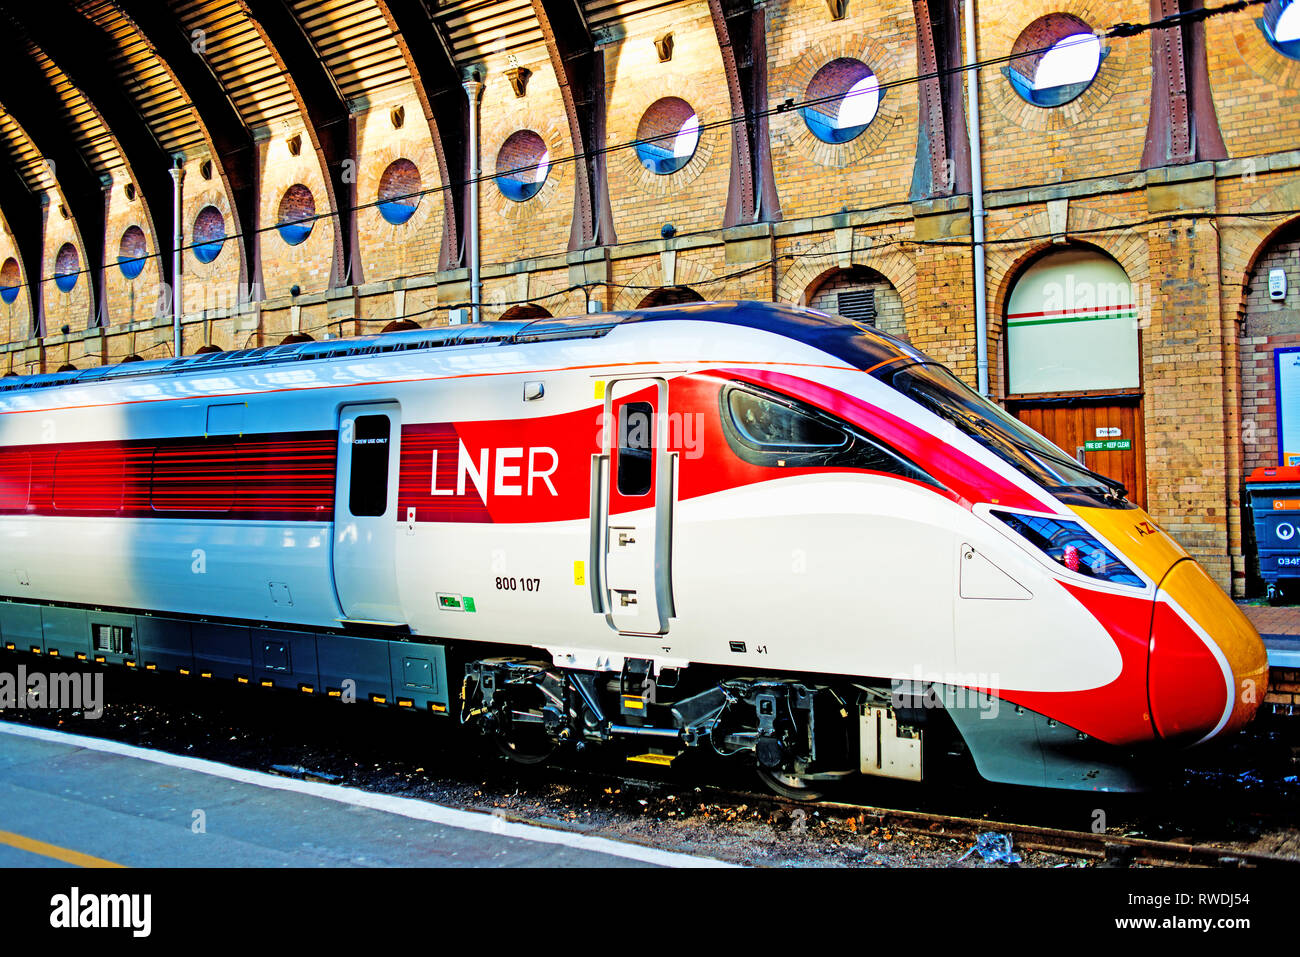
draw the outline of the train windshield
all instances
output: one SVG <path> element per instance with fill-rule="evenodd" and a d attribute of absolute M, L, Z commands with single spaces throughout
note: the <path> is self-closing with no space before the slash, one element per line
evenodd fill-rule
<path fill-rule="evenodd" d="M 968 387 L 941 365 L 918 363 L 906 366 L 891 376 L 893 387 L 952 424 L 1003 460 L 1065 501 L 1087 506 L 1132 507 L 1123 499 L 1127 491 L 1122 484 L 1088 469 L 994 403 Z"/>

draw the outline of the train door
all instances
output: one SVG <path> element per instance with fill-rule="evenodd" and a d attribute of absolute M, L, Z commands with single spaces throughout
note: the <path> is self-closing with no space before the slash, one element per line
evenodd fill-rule
<path fill-rule="evenodd" d="M 604 614 L 609 625 L 622 634 L 665 634 L 674 613 L 671 578 L 671 545 L 675 480 L 675 456 L 667 452 L 668 436 L 666 380 L 654 378 L 612 380 L 606 383 L 602 453 L 593 457 L 591 563 L 596 572 L 591 581 L 593 610 Z"/>
<path fill-rule="evenodd" d="M 335 586 L 344 621 L 403 624 L 396 582 L 395 549 L 396 545 L 398 474 L 401 428 L 400 407 L 396 402 L 347 406 L 340 410 L 332 555 Z"/>

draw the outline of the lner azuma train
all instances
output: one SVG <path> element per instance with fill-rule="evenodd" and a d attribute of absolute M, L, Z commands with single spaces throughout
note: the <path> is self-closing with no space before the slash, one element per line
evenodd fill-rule
<path fill-rule="evenodd" d="M 636 759 L 664 764 L 691 747 L 747 757 L 778 792 L 806 796 L 856 774 L 921 780 L 958 751 L 988 780 L 1066 788 L 1131 788 L 1132 752 L 1167 750 L 1233 733 L 1250 720 L 1265 691 L 1268 664 L 1259 635 L 1203 569 L 1111 480 L 1089 471 L 912 347 L 868 327 L 808 309 L 760 303 L 710 303 L 568 319 L 470 325 L 143 362 L 3 380 L 0 395 L 0 640 L 8 649 L 388 703 L 475 725 L 519 761 L 542 761 L 558 747 L 620 741 Z"/>

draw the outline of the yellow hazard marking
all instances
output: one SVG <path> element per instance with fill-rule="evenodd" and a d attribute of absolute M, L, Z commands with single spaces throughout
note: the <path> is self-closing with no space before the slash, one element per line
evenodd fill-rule
<path fill-rule="evenodd" d="M 630 756 L 626 759 L 630 762 L 635 762 L 666 766 L 670 766 L 675 759 L 676 755 L 648 753 L 646 754 Z"/>
<path fill-rule="evenodd" d="M 603 400 L 605 396 L 605 386 L 606 384 L 604 380 L 594 380 L 594 398 L 598 400 Z"/>
<path fill-rule="evenodd" d="M 581 586 L 585 584 L 585 565 L 584 561 L 574 561 L 573 565 L 574 581 L 574 585 Z"/>
<path fill-rule="evenodd" d="M 644 709 L 644 702 L 639 698 L 628 696 L 623 696 L 622 701 L 624 707 L 634 709 Z"/>
<path fill-rule="evenodd" d="M 0 843 L 31 853 L 58 860 L 71 865 L 89 868 L 122 868 L 126 866 L 73 850 L 64 848 L 7 831 L 0 831 Z"/>

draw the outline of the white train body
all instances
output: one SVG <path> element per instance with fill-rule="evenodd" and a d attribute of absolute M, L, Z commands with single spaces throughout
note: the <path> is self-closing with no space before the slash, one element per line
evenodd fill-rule
<path fill-rule="evenodd" d="M 86 651 L 95 654 L 95 613 L 180 622 L 224 622 L 249 631 L 250 668 L 256 672 L 258 624 L 313 638 L 317 647 L 361 638 L 411 646 L 529 649 L 552 674 L 660 676 L 695 673 L 804 679 L 808 687 L 976 690 L 1024 715 L 1065 734 L 1127 748 L 1162 739 L 1199 740 L 1241 727 L 1263 695 L 1266 669 L 1258 637 L 1217 587 L 1148 517 L 1091 481 L 1076 495 L 1035 481 L 1042 450 L 1018 469 L 1014 440 L 988 441 L 899 388 L 898 370 L 935 368 L 910 347 L 810 311 L 760 304 L 712 304 L 580 320 L 447 330 L 211 356 L 0 391 L 0 592 L 12 605 L 86 613 Z M 1042 778 L 1008 747 L 1007 720 L 971 724 L 975 710 L 947 707 L 986 778 L 1087 787 L 1089 759 L 1045 761 Z M 1007 515 L 1039 517 L 1100 543 L 1111 578 L 1031 540 Z M 906 718 L 920 697 L 891 705 L 858 702 L 861 721 Z M 786 746 L 777 771 L 796 781 L 809 765 Z M 440 698 L 454 712 L 458 674 L 448 674 Z M 672 731 L 690 738 L 690 718 L 680 716 Z M 322 665 L 306 690 L 328 685 Z M 1242 695 L 1243 682 L 1260 682 L 1256 698 Z"/>

